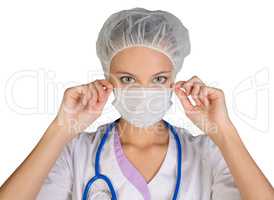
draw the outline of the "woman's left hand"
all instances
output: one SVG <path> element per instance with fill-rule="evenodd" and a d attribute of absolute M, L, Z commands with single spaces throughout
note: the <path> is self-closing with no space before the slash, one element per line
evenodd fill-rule
<path fill-rule="evenodd" d="M 186 81 L 180 81 L 176 82 L 174 86 L 175 92 L 179 99 L 185 111 L 187 117 L 200 129 L 211 137 L 215 143 L 217 143 L 221 132 L 222 133 L 225 132 L 226 128 L 232 128 L 232 123 L 229 118 L 225 102 L 224 92 L 220 89 L 208 86 L 197 76 L 193 76 L 192 78 Z M 188 97 L 190 94 L 196 105 L 193 105 Z M 185 90 L 183 92 L 182 88 Z"/>
<path fill-rule="evenodd" d="M 187 116 L 196 125 L 209 136 L 214 143 L 218 146 L 230 171 L 241 194 L 241 199 L 274 199 L 274 191 L 272 186 L 255 162 L 245 147 L 236 129 L 229 118 L 225 102 L 224 92 L 220 89 L 207 86 L 196 76 L 194 76 L 187 81 L 180 81 L 175 83 L 173 87 L 174 87 L 175 92 L 179 98 Z M 188 97 L 190 94 L 197 105 L 193 106 Z M 245 174 L 253 174 L 247 178 Z M 181 88 L 181 87 L 185 89 L 185 93 Z"/>

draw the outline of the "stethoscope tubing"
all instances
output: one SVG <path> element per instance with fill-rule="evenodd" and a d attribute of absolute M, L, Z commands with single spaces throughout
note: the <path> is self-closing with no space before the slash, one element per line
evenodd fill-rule
<path fill-rule="evenodd" d="M 103 136 L 97 150 L 95 160 L 95 176 L 94 176 L 90 179 L 86 185 L 83 193 L 82 200 L 87 200 L 88 194 L 90 189 L 92 185 L 96 180 L 101 179 L 106 182 L 108 186 L 111 193 L 111 199 L 113 200 L 117 200 L 117 196 L 115 190 L 111 181 L 108 177 L 100 173 L 100 158 L 101 154 L 104 144 L 105 144 L 110 132 L 115 125 L 117 121 L 116 119 L 115 121 L 110 124 L 107 128 L 104 135 Z M 166 121 L 164 119 L 164 122 L 165 126 L 169 128 L 173 134 L 174 137 L 176 142 L 177 150 L 177 176 L 175 188 L 172 200 L 177 200 L 178 195 L 181 183 L 181 179 L 182 157 L 182 146 L 178 135 L 174 127 Z"/>

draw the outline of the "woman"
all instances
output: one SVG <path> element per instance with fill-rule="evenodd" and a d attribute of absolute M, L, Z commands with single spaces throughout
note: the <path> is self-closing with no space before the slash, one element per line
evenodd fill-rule
<path fill-rule="evenodd" d="M 66 89 L 63 100 L 57 115 L 45 132 L 38 144 L 26 159 L 1 187 L 0 194 L 0 199 L 40 199 L 85 199 L 83 192 L 91 199 L 115 199 L 114 194 L 119 199 L 153 199 L 234 200 L 238 199 L 253 200 L 267 200 L 274 199 L 273 188 L 248 153 L 228 115 L 222 90 L 208 86 L 199 78 L 195 76 L 186 81 L 179 81 L 175 83 L 176 74 L 180 71 L 184 59 L 190 52 L 188 32 L 177 17 L 167 12 L 161 11 L 150 11 L 140 7 L 115 13 L 108 18 L 101 30 L 97 42 L 97 52 L 103 67 L 106 79 L 99 80 Z M 173 90 L 179 99 L 188 118 L 207 134 L 193 137 L 186 129 L 171 125 L 161 118 L 173 103 L 170 101 Z M 116 99 L 112 103 L 122 116 L 113 122 L 102 125 L 93 133 L 82 132 L 99 117 L 112 90 Z M 92 183 L 90 189 L 87 185 L 92 177 L 96 175 L 96 156 L 104 137 L 105 142 L 98 160 L 100 174 L 106 176 L 113 186 L 113 192 L 108 184 L 101 179 Z M 189 95 L 195 100 L 195 106 L 189 100 Z"/>

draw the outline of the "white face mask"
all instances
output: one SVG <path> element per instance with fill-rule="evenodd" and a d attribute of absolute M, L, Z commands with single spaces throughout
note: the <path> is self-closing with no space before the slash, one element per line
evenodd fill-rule
<path fill-rule="evenodd" d="M 171 88 L 148 88 L 115 88 L 113 90 L 115 98 L 112 104 L 117 110 L 121 115 L 121 117 L 130 123 L 137 127 L 144 128 L 149 126 L 161 120 L 165 114 L 172 104 L 171 98 L 173 93 Z"/>

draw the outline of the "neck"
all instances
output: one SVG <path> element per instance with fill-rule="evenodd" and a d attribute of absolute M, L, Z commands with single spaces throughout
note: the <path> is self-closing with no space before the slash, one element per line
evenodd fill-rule
<path fill-rule="evenodd" d="M 127 144 L 141 147 L 145 147 L 150 146 L 156 144 L 166 144 L 168 141 L 169 136 L 168 132 L 168 128 L 166 128 L 163 119 L 158 122 L 148 127 L 144 128 L 140 128 L 133 125 L 128 122 L 122 118 L 119 118 L 117 125 L 119 136 L 122 144 Z"/>

